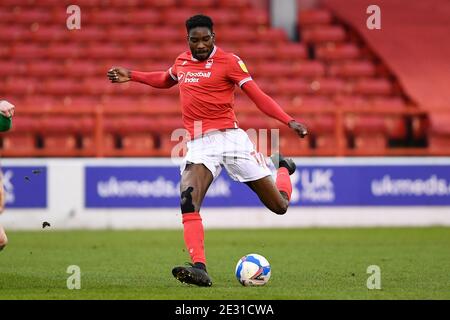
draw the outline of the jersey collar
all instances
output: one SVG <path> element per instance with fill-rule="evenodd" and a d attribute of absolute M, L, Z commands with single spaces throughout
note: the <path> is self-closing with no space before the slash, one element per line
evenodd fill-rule
<path fill-rule="evenodd" d="M 215 54 L 217 50 L 217 48 L 214 44 L 213 50 L 207 60 L 212 58 Z M 197 62 L 199 61 L 191 55 L 191 60 Z"/>

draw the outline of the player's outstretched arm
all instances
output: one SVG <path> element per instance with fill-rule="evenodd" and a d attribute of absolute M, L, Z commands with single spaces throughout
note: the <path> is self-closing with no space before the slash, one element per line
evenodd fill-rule
<path fill-rule="evenodd" d="M 109 79 L 112 83 L 121 83 L 129 81 L 134 81 L 146 84 L 156 88 L 169 88 L 177 84 L 177 81 L 173 79 L 170 75 L 168 71 L 149 72 L 145 72 L 133 71 L 123 68 L 119 67 L 113 67 L 108 71 L 107 75 Z"/>
<path fill-rule="evenodd" d="M 253 81 L 248 81 L 242 85 L 242 89 L 247 95 L 256 105 L 259 109 L 269 116 L 278 120 L 289 126 L 292 129 L 301 137 L 304 138 L 308 133 L 306 126 L 298 122 L 286 113 L 283 110 L 275 101 L 261 90 L 257 84 Z"/>

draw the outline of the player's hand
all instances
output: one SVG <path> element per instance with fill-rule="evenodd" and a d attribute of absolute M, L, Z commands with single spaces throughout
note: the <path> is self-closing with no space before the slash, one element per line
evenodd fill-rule
<path fill-rule="evenodd" d="M 126 82 L 131 80 L 130 74 L 130 70 L 120 67 L 113 67 L 108 71 L 107 75 L 109 79 L 112 83 L 121 83 Z"/>
<path fill-rule="evenodd" d="M 308 136 L 308 131 L 305 125 L 301 124 L 294 120 L 293 120 L 289 122 L 288 126 L 292 129 L 302 138 L 304 138 L 307 134 Z"/>
<path fill-rule="evenodd" d="M 4 116 L 9 118 L 13 116 L 15 107 L 14 105 L 5 100 L 0 100 L 0 114 L 2 114 Z"/>

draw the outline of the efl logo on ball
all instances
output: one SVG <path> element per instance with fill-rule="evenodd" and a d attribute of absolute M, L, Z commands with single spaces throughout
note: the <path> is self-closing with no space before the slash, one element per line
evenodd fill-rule
<path fill-rule="evenodd" d="M 237 263 L 235 272 L 237 279 L 242 285 L 247 286 L 260 286 L 264 285 L 269 281 L 271 274 L 271 268 L 269 263 L 266 258 L 258 254 L 248 254 L 241 258 Z"/>

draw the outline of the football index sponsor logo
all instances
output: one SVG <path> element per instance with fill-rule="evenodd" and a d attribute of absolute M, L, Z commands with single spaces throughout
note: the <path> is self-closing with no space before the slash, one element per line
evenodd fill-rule
<path fill-rule="evenodd" d="M 207 72 L 200 71 L 198 72 L 187 72 L 185 75 L 183 72 L 179 72 L 177 76 L 178 76 L 179 81 L 181 81 L 185 83 L 198 83 L 201 77 L 202 78 L 210 78 L 211 76 L 211 71 Z M 182 80 L 184 77 L 184 81 Z"/>

